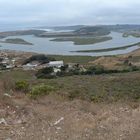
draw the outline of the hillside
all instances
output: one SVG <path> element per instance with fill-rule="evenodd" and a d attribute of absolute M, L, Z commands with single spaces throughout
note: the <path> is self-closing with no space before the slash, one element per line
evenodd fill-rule
<path fill-rule="evenodd" d="M 77 138 L 81 140 L 92 140 L 93 138 L 96 140 L 116 140 L 120 139 L 127 140 L 133 140 L 131 139 L 139 140 L 139 135 L 140 127 L 139 129 L 140 119 L 140 105 L 139 101 L 125 99 L 121 101 L 108 102 L 107 98 L 112 99 L 121 98 L 123 94 L 128 95 L 126 94 L 132 95 L 138 92 L 139 90 L 140 73 L 119 74 L 110 75 L 90 76 L 75 76 L 49 80 L 38 80 L 34 79 L 32 72 L 22 71 L 13 71 L 0 74 L 0 132 L 0 139 L 4 139 L 33 140 L 44 140 L 49 139 L 66 140 L 77 140 Z M 57 86 L 57 91 L 48 95 L 39 98 L 35 100 L 31 99 L 21 91 L 15 90 L 14 85 L 14 80 L 23 80 L 23 79 L 31 82 L 31 85 L 40 84 L 41 82 L 45 83 L 49 85 Z M 91 102 L 85 99 L 87 93 L 91 94 L 93 93 L 97 93 L 96 101 L 98 98 L 100 102 Z M 66 97 L 70 94 L 73 95 L 74 99 Z M 120 92 L 120 96 L 113 96 L 112 95 Z M 102 102 L 103 95 L 105 98 L 106 102 Z M 85 97 L 85 98 L 81 99 L 78 97 Z M 104 96 L 107 93 L 109 95 Z"/>
<path fill-rule="evenodd" d="M 79 29 L 75 31 L 76 34 L 80 34 L 85 35 L 83 34 L 87 35 L 91 35 L 98 36 L 107 35 L 111 32 L 109 30 L 103 27 L 97 26 L 86 26 L 88 27 L 84 27 Z"/>
<path fill-rule="evenodd" d="M 38 28 L 45 29 L 52 29 L 57 31 L 66 30 L 77 30 L 85 26 L 86 25 L 75 25 L 71 26 L 49 26 L 37 27 L 38 30 Z"/>

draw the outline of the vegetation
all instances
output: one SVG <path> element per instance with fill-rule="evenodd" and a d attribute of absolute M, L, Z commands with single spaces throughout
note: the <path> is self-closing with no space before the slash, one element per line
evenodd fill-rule
<path fill-rule="evenodd" d="M 123 36 L 124 37 L 132 36 L 138 38 L 140 37 L 140 32 L 126 32 L 128 33 L 124 33 Z"/>
<path fill-rule="evenodd" d="M 106 28 L 102 26 L 86 26 L 88 27 L 84 27 L 79 29 L 74 32 L 77 34 L 81 34 L 92 35 L 99 36 L 108 35 L 110 32 L 111 31 Z"/>
<path fill-rule="evenodd" d="M 53 71 L 53 67 L 45 67 L 47 68 L 40 69 L 36 74 L 37 78 L 54 78 L 55 76 L 56 75 L 52 75 Z"/>
<path fill-rule="evenodd" d="M 28 64 L 26 63 L 30 63 L 34 61 L 37 61 L 42 64 L 47 63 L 49 63 L 51 61 L 55 61 L 55 58 L 49 57 L 45 55 L 41 54 L 37 55 L 34 55 L 24 61 L 23 65 Z"/>
<path fill-rule="evenodd" d="M 6 66 L 4 64 L 0 64 L 0 70 L 6 70 Z"/>
<path fill-rule="evenodd" d="M 100 57 L 85 56 L 72 56 L 58 55 L 49 55 L 49 56 L 54 58 L 59 61 L 60 60 L 64 60 L 65 63 L 76 63 L 81 64 L 84 65 L 82 64 L 88 65 L 88 62 L 96 60 L 96 59 Z"/>
<path fill-rule="evenodd" d="M 4 38 L 9 36 L 13 36 L 24 35 L 37 35 L 41 34 L 45 32 L 44 30 L 20 30 L 18 31 L 10 31 L 4 32 L 0 32 L 0 38 Z"/>
<path fill-rule="evenodd" d="M 19 80 L 21 81 L 17 81 L 15 84 L 15 89 L 21 91 L 27 92 L 29 89 L 29 83 L 28 82 L 24 80 Z"/>
<path fill-rule="evenodd" d="M 94 52 L 92 53 L 106 52 L 112 51 L 121 50 L 127 49 L 138 45 L 139 47 L 140 43 L 140 42 L 133 44 L 121 47 L 111 48 L 104 49 L 94 50 L 83 50 L 75 51 L 73 52 L 77 52 L 81 53 L 82 52 L 87 53 Z"/>
<path fill-rule="evenodd" d="M 95 44 L 101 42 L 107 41 L 112 39 L 112 37 L 75 37 L 67 38 L 69 37 L 65 38 L 59 38 L 53 39 L 50 41 L 55 41 L 59 42 L 70 41 L 74 42 L 75 45 L 84 45 Z"/>
<path fill-rule="evenodd" d="M 127 73 L 112 73 L 108 74 L 90 75 L 75 75 L 66 77 L 62 77 L 54 79 L 36 79 L 32 78 L 33 72 L 27 71 L 23 71 L 19 70 L 21 71 L 12 71 L 0 73 L 0 81 L 3 82 L 3 87 L 0 89 L 4 88 L 4 92 L 8 92 L 8 94 L 11 90 L 11 89 L 15 90 L 15 84 L 13 85 L 14 81 L 27 81 L 30 85 L 29 92 L 27 92 L 31 97 L 36 98 L 40 96 L 41 95 L 47 95 L 52 92 L 60 96 L 62 96 L 71 100 L 77 98 L 90 101 L 97 102 L 115 102 L 120 100 L 123 101 L 139 101 L 140 97 L 139 90 L 140 92 L 140 73 L 139 71 L 135 71 Z M 43 87 L 47 84 L 47 88 Z M 40 88 L 40 85 L 44 85 Z M 51 86 L 48 91 L 48 86 L 50 87 Z M 45 88 L 46 90 L 43 89 Z M 44 91 L 46 92 L 41 92 Z"/>
<path fill-rule="evenodd" d="M 52 67 L 47 67 L 39 70 L 36 74 L 37 78 L 51 78 L 67 76 L 80 75 L 95 75 L 104 74 L 119 73 L 123 73 L 135 71 L 140 71 L 140 67 L 134 66 L 126 60 L 125 62 L 124 60 L 124 66 L 121 70 L 117 69 L 106 69 L 101 65 L 97 65 L 89 66 L 86 68 L 80 67 L 79 64 L 75 64 L 72 68 L 69 68 L 68 65 L 66 65 L 62 66 L 58 72 L 54 73 L 54 68 Z"/>
<path fill-rule="evenodd" d="M 39 85 L 32 87 L 30 92 L 29 95 L 30 97 L 35 99 L 36 98 L 42 95 L 47 95 L 51 92 L 54 91 L 54 87 L 52 86 L 47 85 L 43 84 Z"/>

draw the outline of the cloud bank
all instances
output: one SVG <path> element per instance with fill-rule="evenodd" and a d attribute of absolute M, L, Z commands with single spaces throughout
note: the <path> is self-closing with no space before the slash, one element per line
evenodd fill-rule
<path fill-rule="evenodd" d="M 48 26 L 55 25 L 66 25 L 85 24 L 89 24 L 93 25 L 100 24 L 140 24 L 140 13 L 139 9 L 140 5 L 140 1 L 138 0 L 85 0 L 0 0 L 0 21 L 1 25 L 9 25 L 30 26 L 35 26 L 44 25 Z"/>

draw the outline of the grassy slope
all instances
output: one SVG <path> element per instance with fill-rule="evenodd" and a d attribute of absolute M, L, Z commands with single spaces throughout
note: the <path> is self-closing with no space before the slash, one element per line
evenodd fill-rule
<path fill-rule="evenodd" d="M 29 81 L 31 85 L 37 85 L 41 83 L 44 83 L 53 86 L 57 89 L 55 94 L 58 94 L 62 96 L 67 97 L 71 99 L 76 98 L 78 98 L 86 100 L 92 100 L 96 102 L 105 101 L 105 102 L 121 100 L 135 100 L 140 98 L 139 92 L 140 90 L 140 72 L 134 72 L 119 74 L 102 75 L 90 76 L 75 76 L 65 77 L 54 79 L 34 79 L 33 74 L 32 72 L 26 72 L 19 70 L 18 71 L 14 71 L 6 72 L 0 74 L 0 82 L 5 81 L 5 86 L 6 90 L 8 90 L 13 87 L 13 85 L 14 81 L 19 80 L 24 80 L 22 79 Z"/>

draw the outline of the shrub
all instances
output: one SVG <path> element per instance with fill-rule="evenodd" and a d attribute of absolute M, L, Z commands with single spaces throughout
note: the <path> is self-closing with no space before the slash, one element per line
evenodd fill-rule
<path fill-rule="evenodd" d="M 87 69 L 86 74 L 90 74 L 88 75 L 93 74 L 100 74 L 105 73 L 104 67 L 100 65 L 95 65 L 97 66 L 92 66 Z"/>
<path fill-rule="evenodd" d="M 28 91 L 29 89 L 29 83 L 27 81 L 21 80 L 22 81 L 17 81 L 15 84 L 15 86 L 16 90 L 23 91 Z"/>
<path fill-rule="evenodd" d="M 62 71 L 66 71 L 68 69 L 68 65 L 63 65 L 65 66 L 61 66 L 60 70 Z"/>
<path fill-rule="evenodd" d="M 32 87 L 32 88 L 29 94 L 31 98 L 35 98 L 34 99 L 39 96 L 43 95 L 47 95 L 51 92 L 54 91 L 54 87 L 48 85 L 42 84 L 40 85 L 39 85 Z"/>
<path fill-rule="evenodd" d="M 53 73 L 53 67 L 45 67 L 47 68 L 40 69 L 36 74 L 37 78 L 46 78 L 51 76 L 51 73 Z"/>

